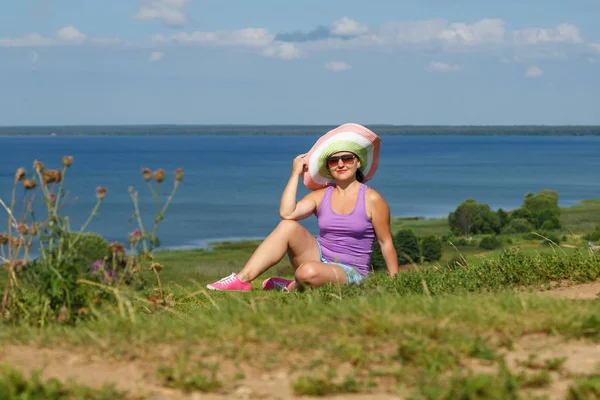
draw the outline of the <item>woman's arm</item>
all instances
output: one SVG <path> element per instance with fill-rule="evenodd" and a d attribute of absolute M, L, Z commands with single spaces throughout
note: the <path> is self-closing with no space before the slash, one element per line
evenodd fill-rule
<path fill-rule="evenodd" d="M 305 169 L 306 165 L 304 158 L 305 154 L 297 156 L 294 160 L 291 175 L 281 197 L 280 204 L 280 215 L 283 220 L 302 220 L 313 214 L 317 206 L 315 199 L 314 192 L 307 194 L 303 199 L 298 202 L 296 200 L 299 177 Z"/>
<path fill-rule="evenodd" d="M 388 272 L 392 276 L 396 275 L 399 271 L 397 254 L 393 244 L 390 223 L 390 212 L 388 204 L 379 193 L 374 190 L 368 190 L 367 194 L 368 208 L 370 211 L 372 223 L 377 237 Z"/>

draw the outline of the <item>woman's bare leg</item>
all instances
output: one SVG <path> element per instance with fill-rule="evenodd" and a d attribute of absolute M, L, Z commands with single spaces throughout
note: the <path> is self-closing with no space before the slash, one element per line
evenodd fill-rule
<path fill-rule="evenodd" d="M 340 266 L 333 264 L 311 261 L 299 265 L 295 272 L 295 281 L 287 288 L 290 290 L 302 290 L 306 288 L 318 287 L 323 286 L 329 283 L 338 284 L 345 284 L 347 281 L 345 271 Z"/>
<path fill-rule="evenodd" d="M 283 220 L 259 246 L 255 251 L 241 271 L 237 275 L 238 279 L 243 282 L 250 282 L 277 263 L 282 260 L 286 253 L 288 254 L 294 270 L 303 264 L 310 262 L 318 262 L 320 258 L 319 248 L 315 238 L 301 225 L 297 221 L 289 220 Z"/>

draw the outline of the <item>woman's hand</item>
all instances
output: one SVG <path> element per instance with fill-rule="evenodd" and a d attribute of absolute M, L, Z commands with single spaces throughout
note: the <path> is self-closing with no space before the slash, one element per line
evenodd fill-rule
<path fill-rule="evenodd" d="M 304 157 L 306 156 L 306 152 L 305 154 L 301 154 L 296 157 L 293 161 L 292 174 L 297 176 L 301 175 L 304 170 L 305 170 L 307 166 L 306 161 Z"/>

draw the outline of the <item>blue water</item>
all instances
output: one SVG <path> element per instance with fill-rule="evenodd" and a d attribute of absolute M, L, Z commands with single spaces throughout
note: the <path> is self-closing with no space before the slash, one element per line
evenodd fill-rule
<path fill-rule="evenodd" d="M 89 228 L 113 240 L 125 241 L 128 233 L 137 227 L 128 219 L 134 213 L 127 187 L 134 186 L 142 198 L 142 211 L 147 228 L 153 218 L 154 204 L 140 173 L 142 167 L 166 169 L 168 180 L 161 191 L 170 192 L 173 169 L 184 168 L 185 178 L 159 230 L 162 246 L 169 248 L 205 247 L 209 241 L 265 237 L 278 222 L 279 198 L 290 173 L 292 159 L 298 154 L 308 151 L 318 136 L 162 136 L 60 137 L 22 137 L 0 138 L 0 199 L 9 200 L 15 170 L 22 165 L 31 171 L 34 158 L 43 161 L 47 168 L 58 168 L 63 155 L 73 155 L 75 160 L 66 177 L 66 187 L 73 202 L 64 209 L 76 228 L 85 220 L 95 202 L 96 186 L 106 186 L 108 193 L 98 215 Z M 393 216 L 445 216 L 467 197 L 497 208 L 511 209 L 519 206 L 527 192 L 553 188 L 559 192 L 561 205 L 570 205 L 584 198 L 600 197 L 598 184 L 600 137 L 461 136 L 383 136 L 379 170 L 369 184 L 381 193 L 388 202 Z M 313 233 L 317 233 L 316 221 L 312 218 L 302 223 Z M 2 213 L 0 231 L 7 225 Z M 300 184 L 299 197 L 308 191 Z"/>

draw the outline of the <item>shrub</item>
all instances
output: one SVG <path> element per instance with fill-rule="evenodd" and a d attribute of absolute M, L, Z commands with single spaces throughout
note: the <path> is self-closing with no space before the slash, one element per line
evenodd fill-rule
<path fill-rule="evenodd" d="M 597 224 L 594 231 L 590 233 L 585 235 L 584 238 L 586 240 L 592 241 L 596 241 L 600 240 L 600 224 Z"/>
<path fill-rule="evenodd" d="M 483 233 L 499 233 L 502 227 L 501 222 L 502 213 L 498 214 L 493 212 L 489 205 L 477 203 L 474 199 L 467 199 L 458 206 L 455 211 L 450 213 L 448 217 L 449 225 L 452 231 L 460 234 Z"/>
<path fill-rule="evenodd" d="M 407 228 L 408 229 L 402 229 L 397 232 L 395 236 L 396 241 L 395 246 L 398 258 L 399 265 L 414 263 L 418 263 L 420 256 L 420 250 L 418 241 L 417 237 L 412 230 Z"/>
<path fill-rule="evenodd" d="M 541 232 L 540 235 L 546 238 L 540 238 L 542 239 L 542 243 L 546 245 L 552 245 L 551 241 L 555 243 L 553 244 L 559 245 L 560 243 L 560 238 L 558 235 L 551 232 Z M 540 239 L 539 236 L 538 239 Z"/>
<path fill-rule="evenodd" d="M 453 270 L 459 268 L 466 268 L 468 265 L 467 261 L 460 256 L 453 256 L 446 264 L 449 269 Z"/>
<path fill-rule="evenodd" d="M 421 256 L 424 261 L 436 261 L 440 260 L 442 256 L 443 248 L 442 242 L 440 238 L 433 234 L 425 236 L 421 238 Z"/>
<path fill-rule="evenodd" d="M 488 250 L 493 250 L 501 247 L 502 245 L 501 241 L 495 236 L 487 236 L 483 238 L 482 238 L 478 247 Z"/>
<path fill-rule="evenodd" d="M 157 205 L 157 214 L 151 231 L 145 231 L 141 223 L 137 194 L 132 187 L 129 192 L 134 204 L 135 213 L 140 229 L 129 235 L 130 251 L 127 257 L 124 245 L 119 243 L 108 244 L 105 239 L 96 234 L 85 232 L 88 225 L 95 216 L 107 193 L 107 189 L 100 187 L 96 189 L 96 203 L 89 216 L 78 232 L 72 232 L 68 217 L 61 214 L 65 206 L 64 177 L 74 158 L 66 155 L 62 161 L 62 169 L 46 169 L 41 161 L 34 161 L 34 176 L 28 177 L 25 168 L 19 168 L 15 175 L 12 200 L 9 205 L 2 204 L 7 210 L 11 222 L 7 233 L 0 233 L 0 244 L 3 262 L 1 271 L 6 273 L 4 290 L 0 307 L 0 317 L 14 321 L 43 325 L 49 322 L 72 323 L 78 318 L 88 315 L 90 302 L 112 293 L 107 286 L 116 286 L 128 283 L 128 277 L 144 269 L 150 269 L 156 273 L 160 294 L 166 303 L 157 272 L 163 267 L 153 262 L 149 268 L 144 268 L 143 263 L 153 260 L 151 252 L 158 246 L 157 227 L 162 219 L 183 177 L 183 173 L 180 169 L 176 171 L 172 192 L 160 209 L 160 185 L 165 179 L 164 170 L 160 169 L 153 173 L 145 168 L 142 172 L 143 178 L 149 185 Z M 17 209 L 15 195 L 20 185 L 25 190 L 20 215 Z M 89 267 L 93 264 L 103 263 L 102 276 L 96 275 L 96 283 L 89 279 L 94 271 Z M 34 213 L 34 200 L 42 201 L 46 213 Z M 39 251 L 39 256 L 32 260 L 30 250 L 34 245 Z M 122 267 L 118 272 L 114 266 Z M 125 311 L 119 307 L 122 316 Z"/>
<path fill-rule="evenodd" d="M 528 220 L 524 218 L 513 218 L 507 225 L 504 229 L 502 233 L 510 234 L 531 232 L 534 228 L 532 224 Z"/>

